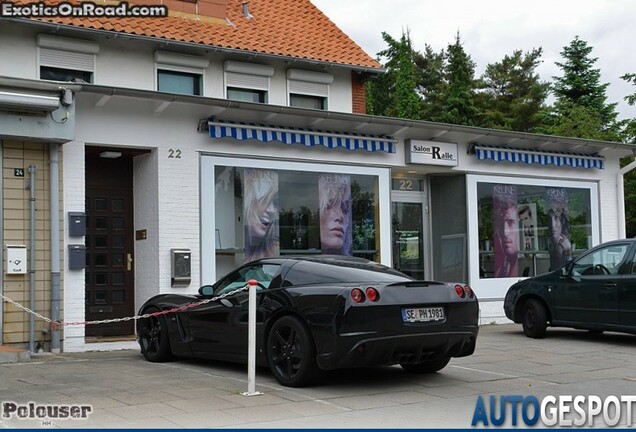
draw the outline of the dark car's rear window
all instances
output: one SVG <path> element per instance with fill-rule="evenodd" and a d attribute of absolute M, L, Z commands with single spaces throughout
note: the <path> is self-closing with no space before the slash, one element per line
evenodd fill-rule
<path fill-rule="evenodd" d="M 312 284 L 347 283 L 380 282 L 385 283 L 400 282 L 412 280 L 411 278 L 393 269 L 379 265 L 329 264 L 320 262 L 300 261 L 292 267 L 286 275 L 284 285 L 303 285 Z"/>

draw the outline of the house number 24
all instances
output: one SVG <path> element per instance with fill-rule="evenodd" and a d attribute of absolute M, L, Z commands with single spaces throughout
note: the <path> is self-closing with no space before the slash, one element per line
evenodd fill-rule
<path fill-rule="evenodd" d="M 169 149 L 168 152 L 168 158 L 171 159 L 180 159 L 181 157 L 181 150 L 179 149 Z"/>

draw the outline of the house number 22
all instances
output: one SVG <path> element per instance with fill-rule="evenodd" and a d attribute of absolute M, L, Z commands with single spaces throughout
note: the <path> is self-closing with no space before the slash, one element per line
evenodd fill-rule
<path fill-rule="evenodd" d="M 173 159 L 180 159 L 181 157 L 181 150 L 179 149 L 169 149 L 168 152 L 168 158 Z"/>

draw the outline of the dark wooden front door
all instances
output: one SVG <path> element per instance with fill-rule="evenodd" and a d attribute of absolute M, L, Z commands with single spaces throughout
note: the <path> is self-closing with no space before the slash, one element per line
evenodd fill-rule
<path fill-rule="evenodd" d="M 133 218 L 133 194 L 132 157 L 124 155 L 115 159 L 100 158 L 98 153 L 86 151 L 86 212 L 87 216 L 86 249 L 87 256 L 86 269 L 85 315 L 87 321 L 110 319 L 130 316 L 134 315 Z M 134 334 L 134 321 L 91 325 L 86 326 L 86 336 L 117 336 Z"/>

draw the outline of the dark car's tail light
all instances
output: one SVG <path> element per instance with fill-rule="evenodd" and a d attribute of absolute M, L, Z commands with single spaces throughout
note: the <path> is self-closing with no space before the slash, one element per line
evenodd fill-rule
<path fill-rule="evenodd" d="M 461 285 L 455 285 L 454 290 L 455 288 L 455 291 L 460 298 L 464 298 L 466 295 L 466 293 Z"/>
<path fill-rule="evenodd" d="M 465 285 L 464 288 L 464 290 L 466 294 L 469 298 L 473 298 L 474 297 L 474 293 L 472 289 L 469 285 Z"/>
<path fill-rule="evenodd" d="M 369 287 L 365 289 L 366 297 L 372 302 L 377 302 L 379 299 L 379 292 L 373 287 Z"/>
<path fill-rule="evenodd" d="M 351 292 L 351 296 L 352 300 L 356 303 L 361 303 L 365 301 L 365 296 L 362 290 L 358 288 L 354 288 Z"/>

